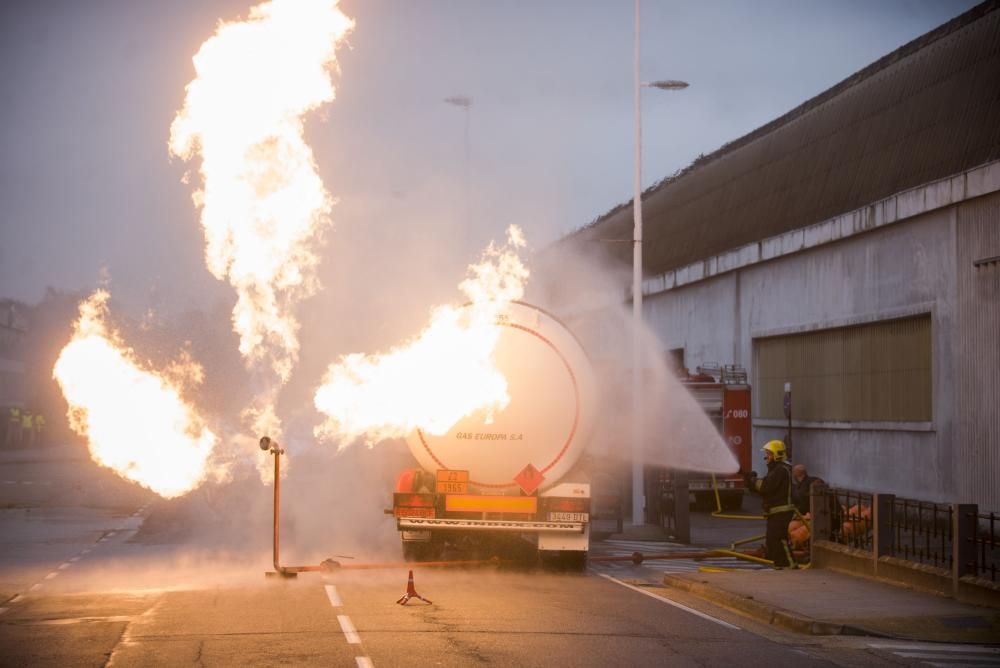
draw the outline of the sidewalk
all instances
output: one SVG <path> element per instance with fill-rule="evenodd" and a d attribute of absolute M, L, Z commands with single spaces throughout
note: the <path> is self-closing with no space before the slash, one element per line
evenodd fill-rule
<path fill-rule="evenodd" d="M 1000 610 L 970 605 L 947 598 L 865 578 L 842 574 L 833 570 L 808 570 L 665 574 L 664 585 L 683 590 L 753 617 L 760 621 L 797 632 L 818 635 L 869 635 L 932 642 L 982 643 L 1000 644 Z"/>
<path fill-rule="evenodd" d="M 934 594 L 869 578 L 820 569 L 765 571 L 664 573 L 664 584 L 693 594 L 750 616 L 762 622 L 798 632 L 817 635 L 868 635 L 933 642 L 982 643 L 1000 644 L 1000 608 L 979 607 Z M 736 540 L 764 532 L 764 522 L 715 518 L 705 512 L 691 512 L 691 545 L 708 549 L 725 546 Z M 656 525 L 636 526 L 625 525 L 622 532 L 610 537 L 615 540 L 646 541 L 669 541 L 662 528 Z M 747 497 L 742 514 L 752 515 L 761 513 L 758 497 Z M 713 561 L 705 560 L 704 566 L 710 568 Z"/>

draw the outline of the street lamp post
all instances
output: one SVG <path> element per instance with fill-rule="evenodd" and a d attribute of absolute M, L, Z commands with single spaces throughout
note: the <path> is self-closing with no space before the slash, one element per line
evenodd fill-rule
<path fill-rule="evenodd" d="M 640 0 L 635 0 L 634 71 L 634 157 L 634 188 L 633 211 L 634 228 L 633 239 L 633 284 L 632 289 L 633 313 L 632 368 L 632 418 L 632 525 L 639 526 L 645 523 L 644 465 L 643 446 L 643 414 L 641 397 L 642 385 L 642 362 L 641 345 L 642 323 L 642 242 L 643 236 L 641 194 L 641 87 L 649 87 L 665 90 L 679 90 L 688 87 L 687 82 L 672 80 L 661 80 L 642 83 L 640 75 Z"/>

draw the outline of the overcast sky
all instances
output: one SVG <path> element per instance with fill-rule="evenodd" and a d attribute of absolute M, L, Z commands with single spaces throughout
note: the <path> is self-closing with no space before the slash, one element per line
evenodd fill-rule
<path fill-rule="evenodd" d="M 521 223 L 535 248 L 585 223 L 630 197 L 632 189 L 632 83 L 633 15 L 631 2 L 342 0 L 341 7 L 358 22 L 348 49 L 341 52 L 337 100 L 308 123 L 308 134 L 328 190 L 339 200 L 326 263 L 360 262 L 377 247 L 397 246 L 387 257 L 399 257 L 413 240 L 440 237 L 440 254 L 419 258 L 394 279 L 431 264 L 461 267 L 511 222 Z M 204 269 L 202 236 L 188 186 L 180 182 L 185 166 L 167 155 L 168 128 L 193 74 L 191 58 L 219 20 L 245 16 L 250 2 L 185 0 L 167 2 L 3 0 L 0 17 L 0 296 L 36 301 L 48 286 L 65 289 L 92 288 L 107 268 L 115 295 L 133 308 L 197 306 L 233 294 Z M 969 0 L 761 0 L 690 2 L 645 0 L 642 9 L 642 78 L 689 80 L 685 92 L 644 92 L 644 187 L 783 113 L 901 45 L 975 5 Z M 441 101 L 452 94 L 472 97 L 467 165 L 462 111 Z M 350 271 L 325 268 L 324 281 L 351 280 Z M 342 244 L 355 244 L 362 258 L 344 251 Z"/>

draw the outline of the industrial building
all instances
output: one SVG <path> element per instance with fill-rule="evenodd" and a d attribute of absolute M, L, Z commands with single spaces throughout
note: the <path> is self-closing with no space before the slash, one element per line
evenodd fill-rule
<path fill-rule="evenodd" d="M 748 369 L 754 392 L 752 411 L 755 449 L 771 438 L 785 438 L 784 387 L 791 384 L 793 458 L 833 485 L 929 500 L 978 503 L 983 510 L 1000 510 L 1000 4 L 988 1 L 909 43 L 764 126 L 728 144 L 643 193 L 644 318 L 667 354 L 691 369 L 707 363 L 740 364 Z M 631 239 L 634 216 L 629 202 L 558 242 L 562 248 L 599 246 L 624 267 L 632 265 L 632 244 L 596 244 L 597 239 Z"/>

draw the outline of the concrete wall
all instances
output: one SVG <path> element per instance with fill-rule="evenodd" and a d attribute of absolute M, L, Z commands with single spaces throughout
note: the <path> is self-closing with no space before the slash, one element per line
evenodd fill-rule
<path fill-rule="evenodd" d="M 988 510 L 1000 510 L 1000 259 L 1000 192 L 959 205 L 956 228 L 958 287 L 958 312 L 956 337 L 958 422 L 956 428 L 956 462 L 960 489 L 967 498 Z"/>
<path fill-rule="evenodd" d="M 862 323 L 928 312 L 932 317 L 933 419 L 931 423 L 885 424 L 838 424 L 796 423 L 793 434 L 795 458 L 831 484 L 930 500 L 958 500 L 955 459 L 955 364 L 954 339 L 957 303 L 955 230 L 956 206 L 948 206 L 910 219 L 841 240 L 647 296 L 644 303 L 647 321 L 666 349 L 683 347 L 688 368 L 707 362 L 743 364 L 753 374 L 753 338 Z M 784 436 L 785 428 L 778 422 L 755 419 L 754 444 Z"/>

